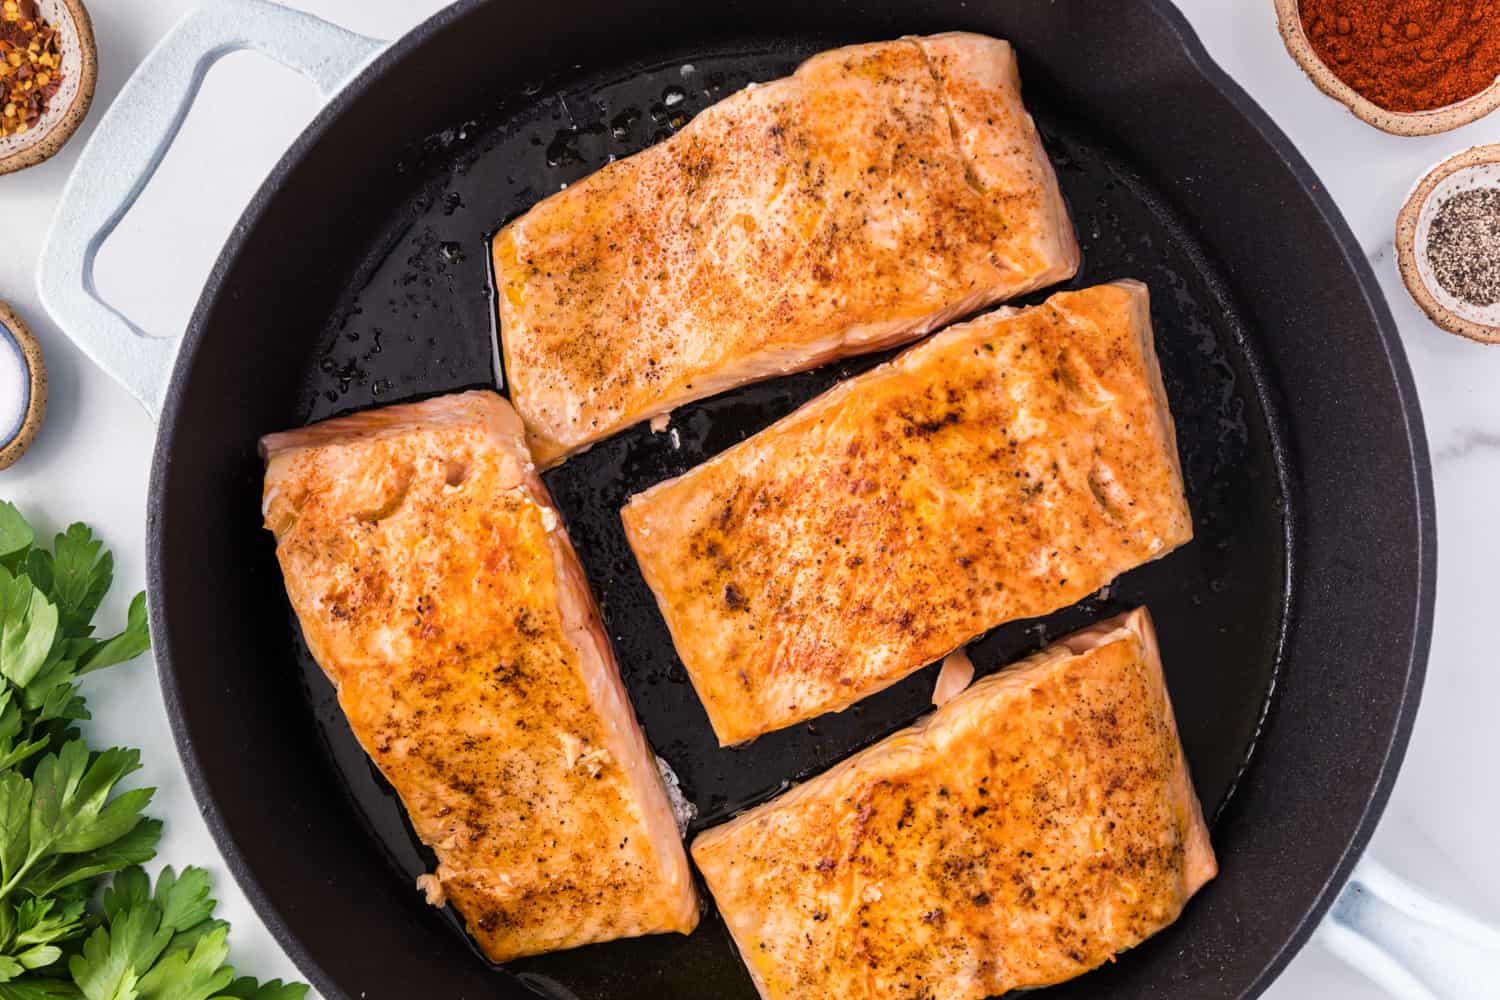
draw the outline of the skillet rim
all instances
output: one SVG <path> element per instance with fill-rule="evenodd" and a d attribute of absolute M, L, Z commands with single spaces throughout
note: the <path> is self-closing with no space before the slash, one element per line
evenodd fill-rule
<path fill-rule="evenodd" d="M 1163 21 L 1205 83 L 1219 92 L 1282 160 L 1327 225 L 1358 285 L 1375 323 L 1400 406 L 1416 494 L 1417 605 L 1398 716 L 1380 755 L 1379 776 L 1368 792 L 1353 835 L 1309 905 L 1288 929 L 1284 941 L 1240 996 L 1253 997 L 1262 993 L 1309 940 L 1364 852 L 1385 809 L 1409 743 L 1429 660 L 1436 596 L 1437 541 L 1435 496 L 1428 443 L 1414 380 L 1393 315 L 1361 245 L 1315 172 L 1288 136 L 1237 82 L 1216 63 L 1187 19 L 1171 0 L 1139 0 Z M 433 36 L 494 0 L 456 0 L 389 44 L 324 106 L 276 163 L 245 208 L 215 262 L 182 337 L 158 421 L 147 499 L 147 586 L 154 659 L 174 742 L 196 804 L 228 869 L 275 940 L 319 992 L 338 997 L 344 991 L 294 933 L 253 872 L 219 808 L 188 729 L 169 643 L 164 558 L 166 484 L 185 386 L 207 331 L 207 321 L 250 233 L 256 229 L 287 178 L 295 172 L 332 123 L 363 97 L 371 82 L 423 46 Z"/>

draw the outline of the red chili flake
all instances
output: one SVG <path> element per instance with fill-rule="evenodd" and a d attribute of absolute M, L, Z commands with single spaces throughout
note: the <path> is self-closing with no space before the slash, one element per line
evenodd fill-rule
<path fill-rule="evenodd" d="M 46 113 L 49 101 L 57 92 L 62 82 L 58 32 L 55 27 L 39 15 L 34 0 L 0 0 L 0 138 L 29 131 Z"/>

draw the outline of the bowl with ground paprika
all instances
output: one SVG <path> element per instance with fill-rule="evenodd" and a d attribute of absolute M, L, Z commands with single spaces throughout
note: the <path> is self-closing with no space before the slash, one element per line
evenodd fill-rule
<path fill-rule="evenodd" d="M 1500 107 L 1500 0 L 1275 0 L 1281 33 L 1290 53 L 1321 91 L 1347 105 L 1356 116 L 1382 130 L 1397 135 L 1428 135 L 1446 131 L 1473 121 Z"/>
<path fill-rule="evenodd" d="M 0 175 L 41 163 L 60 149 L 82 123 L 92 100 L 97 74 L 97 64 L 90 18 L 81 0 L 0 0 Z"/>

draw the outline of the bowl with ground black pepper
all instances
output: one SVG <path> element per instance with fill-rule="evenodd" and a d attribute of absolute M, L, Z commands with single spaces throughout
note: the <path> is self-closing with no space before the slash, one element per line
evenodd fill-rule
<path fill-rule="evenodd" d="M 0 0 L 0 175 L 39 164 L 58 151 L 74 133 L 86 115 L 92 99 L 98 68 L 90 20 L 81 0 Z"/>
<path fill-rule="evenodd" d="M 1477 146 L 1444 161 L 1420 180 L 1398 216 L 1396 238 L 1397 260 L 1405 285 L 1418 303 L 1441 328 L 1485 343 L 1500 343 L 1500 145 Z"/>
<path fill-rule="evenodd" d="M 1275 0 L 1280 30 L 1289 52 L 1320 90 L 1349 107 L 1358 118 L 1391 134 L 1412 136 L 1435 134 L 1462 126 L 1500 108 L 1500 0 Z"/>

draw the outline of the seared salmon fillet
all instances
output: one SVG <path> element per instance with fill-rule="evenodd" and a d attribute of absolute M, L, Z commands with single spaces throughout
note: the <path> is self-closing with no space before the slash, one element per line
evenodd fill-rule
<path fill-rule="evenodd" d="M 1079 601 L 1123 572 L 1186 543 L 1192 534 L 1171 421 L 1153 347 L 1147 289 L 1137 282 L 1123 282 L 1055 296 L 1033 309 L 1000 311 L 949 329 L 861 376 L 845 381 L 765 430 L 698 467 L 633 497 L 622 512 L 628 538 L 721 744 L 733 744 L 850 704 L 899 680 L 1002 622 L 1045 614 Z"/>
<path fill-rule="evenodd" d="M 532 453 L 543 467 L 638 422 L 732 387 L 913 340 L 979 307 L 1068 278 L 1078 268 L 1079 249 L 1050 163 L 1022 101 L 1015 57 L 1009 43 L 980 35 L 953 33 L 835 49 L 810 58 L 790 77 L 741 91 L 704 111 L 670 140 L 615 163 L 543 201 L 499 232 L 492 245 L 504 363 L 513 401 L 527 427 Z"/>
<path fill-rule="evenodd" d="M 621 682 L 613 654 L 569 539 L 527 452 L 522 424 L 507 402 L 492 392 L 468 392 L 349 416 L 265 438 L 264 524 L 273 532 L 288 594 L 312 653 L 333 684 L 354 734 L 400 796 L 418 835 L 437 854 L 437 871 L 418 880 L 432 903 L 452 902 L 486 955 L 494 961 L 622 937 L 694 929 L 700 911 L 669 796 Z"/>
<path fill-rule="evenodd" d="M 1216 861 L 1180 744 L 1149 616 L 1140 609 L 1067 639 L 978 683 L 930 716 L 775 799 L 697 837 L 691 851 L 763 998 L 777 1000 L 974 1000 L 1057 983 L 1089 971 L 1174 922 L 1191 896 L 1217 873 Z"/>

